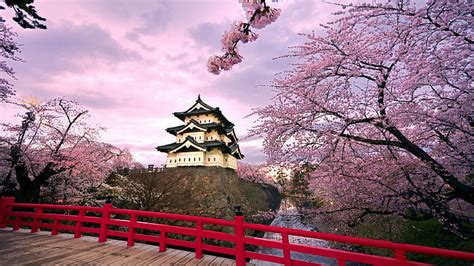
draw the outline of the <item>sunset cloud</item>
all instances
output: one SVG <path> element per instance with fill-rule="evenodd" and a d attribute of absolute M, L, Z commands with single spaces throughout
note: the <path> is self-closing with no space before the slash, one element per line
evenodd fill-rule
<path fill-rule="evenodd" d="M 173 1 L 84 0 L 80 1 L 35 1 L 38 12 L 47 19 L 48 30 L 23 30 L 11 21 L 9 10 L 3 11 L 8 22 L 18 34 L 18 42 L 22 44 L 22 58 L 24 62 L 11 63 L 15 70 L 17 79 L 14 83 L 18 98 L 35 97 L 45 99 L 62 96 L 76 100 L 86 107 L 96 122 L 109 129 L 103 135 L 104 141 L 129 149 L 138 160 L 145 164 L 163 164 L 165 157 L 153 148 L 173 141 L 173 137 L 165 132 L 165 128 L 183 123 L 172 116 L 172 112 L 185 110 L 194 103 L 198 94 L 210 105 L 220 107 L 227 118 L 235 124 L 237 134 L 242 139 L 253 125 L 255 117 L 246 117 L 254 108 L 268 104 L 273 94 L 269 85 L 275 74 L 286 70 L 291 59 L 273 59 L 287 53 L 289 46 L 302 44 L 304 40 L 298 33 L 320 30 L 319 24 L 331 19 L 330 12 L 336 10 L 336 6 L 318 1 L 286 0 L 268 4 L 283 9 L 280 18 L 274 23 L 259 31 L 260 38 L 253 43 L 243 45 L 239 48 L 245 60 L 229 71 L 217 76 L 207 73 L 206 62 L 211 55 L 220 54 L 220 38 L 234 20 L 245 18 L 239 1 Z M 261 162 L 265 160 L 260 139 L 242 140 L 241 146 L 247 162 Z M 0 119 L 4 121 L 20 122 L 12 115 L 18 110 L 2 105 Z"/>

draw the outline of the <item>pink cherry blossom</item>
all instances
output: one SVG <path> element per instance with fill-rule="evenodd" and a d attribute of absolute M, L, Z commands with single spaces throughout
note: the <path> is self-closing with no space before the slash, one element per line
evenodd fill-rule
<path fill-rule="evenodd" d="M 97 126 L 93 126 L 88 123 L 88 111 L 84 109 L 77 102 L 60 99 L 55 99 L 45 102 L 21 102 L 17 104 L 25 108 L 29 113 L 24 119 L 20 126 L 16 125 L 4 124 L 2 132 L 6 135 L 0 137 L 0 155 L 0 160 L 11 163 L 5 164 L 0 163 L 0 173 L 2 178 L 15 178 L 20 187 L 17 194 L 19 201 L 38 202 L 41 191 L 45 189 L 49 182 L 59 178 L 66 182 L 68 188 L 86 193 L 88 189 L 93 188 L 104 181 L 108 174 L 118 166 L 122 167 L 133 162 L 129 152 L 100 141 L 100 132 L 105 129 Z"/>
<path fill-rule="evenodd" d="M 271 8 L 265 4 L 265 0 L 260 3 L 243 3 L 242 5 L 247 16 L 248 22 L 244 22 L 238 21 L 231 25 L 231 29 L 225 32 L 221 38 L 222 50 L 225 54 L 221 56 L 214 56 L 210 57 L 207 63 L 207 67 L 209 72 L 216 75 L 220 74 L 222 70 L 231 70 L 232 66 L 242 61 L 242 57 L 237 50 L 237 46 L 239 42 L 246 43 L 255 41 L 259 35 L 251 31 L 250 26 L 260 29 L 273 22 L 279 17 L 281 10 Z"/>
<path fill-rule="evenodd" d="M 279 16 L 282 10 L 278 9 L 271 8 L 267 6 L 263 10 L 259 10 L 256 14 L 255 17 L 250 24 L 252 28 L 261 29 L 275 21 Z"/>
<path fill-rule="evenodd" d="M 449 228 L 455 230 L 458 223 L 453 213 L 455 200 L 472 207 L 474 203 L 474 188 L 471 180 L 474 158 L 473 105 L 473 53 L 472 14 L 474 7 L 469 1 L 430 1 L 424 6 L 417 7 L 404 0 L 384 5 L 344 5 L 338 19 L 324 26 L 325 37 L 307 33 L 306 43 L 294 48 L 288 56 L 299 59 L 299 63 L 272 81 L 277 93 L 270 105 L 256 110 L 260 123 L 252 130 L 252 134 L 264 136 L 265 151 L 273 163 L 292 163 L 307 162 L 318 167 L 311 175 L 313 190 L 327 201 L 321 211 L 334 214 L 337 221 L 347 221 L 351 226 L 372 215 L 399 215 L 408 219 L 411 211 L 435 216 Z"/>
<path fill-rule="evenodd" d="M 0 61 L 0 73 L 3 73 L 10 78 L 14 78 L 14 72 L 12 68 L 7 65 L 6 61 L 3 61 L 3 59 L 13 60 L 18 61 L 17 53 L 19 52 L 19 44 L 13 39 L 16 37 L 16 33 L 13 32 L 12 29 L 7 26 L 4 21 L 0 17 L 0 56 L 2 57 L 2 61 Z M 4 77 L 0 77 L 0 102 L 4 101 L 10 96 L 14 94 L 13 88 L 10 82 Z"/>

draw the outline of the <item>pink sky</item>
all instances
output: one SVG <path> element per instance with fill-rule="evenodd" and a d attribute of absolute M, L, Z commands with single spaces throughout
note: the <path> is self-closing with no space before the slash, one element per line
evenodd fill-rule
<path fill-rule="evenodd" d="M 274 23 L 261 30 L 255 30 L 261 36 L 256 42 L 243 45 L 239 48 L 245 60 L 229 71 L 217 76 L 206 72 L 206 62 L 211 55 L 220 54 L 220 39 L 223 32 L 228 29 L 233 21 L 245 18 L 238 0 L 186 0 L 163 1 L 141 0 L 81 0 L 75 1 L 53 0 L 36 0 L 35 5 L 39 14 L 47 19 L 47 30 L 25 30 L 13 23 L 11 10 L 1 11 L 1 15 L 18 34 L 18 42 L 22 44 L 21 63 L 8 62 L 16 71 L 16 80 L 12 82 L 17 92 L 16 99 L 34 98 L 47 99 L 61 96 L 78 101 L 88 109 L 95 122 L 107 128 L 102 140 L 123 148 L 128 148 L 137 160 L 144 164 L 164 164 L 165 155 L 156 151 L 155 146 L 174 142 L 174 137 L 165 132 L 165 128 L 180 125 L 181 121 L 171 114 L 176 111 L 184 111 L 194 103 L 198 95 L 211 106 L 220 107 L 226 117 L 236 125 L 235 130 L 241 141 L 240 145 L 247 162 L 262 162 L 266 159 L 261 148 L 262 141 L 258 139 L 244 139 L 248 129 L 252 127 L 255 117 L 246 117 L 253 109 L 267 104 L 272 96 L 272 90 L 267 86 L 275 74 L 289 68 L 287 59 L 272 60 L 273 58 L 286 54 L 290 45 L 302 44 L 304 40 L 297 33 L 321 32 L 320 24 L 332 19 L 331 12 L 337 10 L 335 6 L 316 0 L 281 0 L 277 3 L 267 0 L 270 6 L 282 9 L 281 17 Z M 20 122 L 12 115 L 19 111 L 2 104 L 0 108 L 0 121 Z"/>

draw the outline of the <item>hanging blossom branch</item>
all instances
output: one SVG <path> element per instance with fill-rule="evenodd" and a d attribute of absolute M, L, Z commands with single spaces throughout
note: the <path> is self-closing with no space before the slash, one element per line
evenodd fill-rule
<path fill-rule="evenodd" d="M 243 57 L 238 52 L 237 45 L 239 42 L 246 43 L 255 41 L 258 37 L 258 34 L 251 31 L 250 27 L 257 29 L 261 29 L 273 22 L 279 17 L 281 11 L 280 9 L 272 8 L 266 5 L 265 0 L 262 0 L 257 3 L 243 3 L 242 5 L 247 15 L 248 22 L 237 21 L 231 25 L 230 31 L 226 31 L 222 37 L 221 42 L 224 55 L 220 56 L 215 55 L 210 57 L 207 64 L 208 71 L 216 75 L 220 74 L 221 70 L 231 70 L 232 66 L 241 62 Z"/>

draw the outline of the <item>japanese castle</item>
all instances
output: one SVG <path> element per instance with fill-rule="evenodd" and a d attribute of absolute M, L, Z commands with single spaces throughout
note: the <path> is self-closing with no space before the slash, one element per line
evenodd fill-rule
<path fill-rule="evenodd" d="M 237 160 L 244 157 L 240 151 L 237 138 L 234 131 L 234 124 L 227 120 L 218 107 L 215 108 L 203 102 L 199 95 L 196 101 L 187 111 L 172 113 L 178 118 L 184 122 L 184 125 L 168 128 L 165 130 L 176 137 L 175 143 L 159 146 L 156 149 L 161 152 L 166 152 L 167 156 L 166 167 L 199 166 L 214 166 L 228 168 L 237 169 Z"/>

